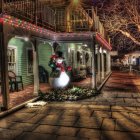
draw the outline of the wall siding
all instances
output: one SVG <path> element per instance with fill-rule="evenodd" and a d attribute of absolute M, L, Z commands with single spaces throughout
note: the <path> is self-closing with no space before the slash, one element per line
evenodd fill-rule
<path fill-rule="evenodd" d="M 17 50 L 17 63 L 18 71 L 17 75 L 21 75 L 23 80 L 24 85 L 34 84 L 33 83 L 33 75 L 28 75 L 27 72 L 27 48 L 32 48 L 32 46 L 30 42 L 26 42 L 20 39 L 12 38 L 9 43 L 9 45 L 15 46 Z"/>
<path fill-rule="evenodd" d="M 50 58 L 52 54 L 52 49 L 51 44 L 50 46 L 47 42 L 46 44 L 40 44 L 38 47 L 38 53 L 39 61 L 39 65 L 43 66 L 48 72 L 50 75 L 51 69 L 48 65 L 50 60 Z"/>

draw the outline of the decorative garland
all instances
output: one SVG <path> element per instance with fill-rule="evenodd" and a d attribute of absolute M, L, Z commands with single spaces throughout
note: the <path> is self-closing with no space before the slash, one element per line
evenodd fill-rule
<path fill-rule="evenodd" d="M 90 37 L 91 35 L 92 34 L 88 32 L 83 34 L 84 33 L 56 33 L 52 31 L 46 29 L 33 24 L 19 19 L 11 16 L 9 15 L 4 14 L 2 15 L 1 15 L 0 19 L 0 23 L 6 23 L 15 27 L 18 27 L 32 31 L 38 32 L 42 34 L 56 36 L 57 38 L 57 35 L 63 37 L 79 37 L 77 36 L 81 37 L 82 35 L 83 39 L 85 37 Z"/>
<path fill-rule="evenodd" d="M 87 99 L 85 98 L 93 97 L 100 94 L 99 93 L 99 92 L 93 89 L 87 88 L 73 87 L 69 87 L 71 88 L 63 89 L 55 89 L 48 92 L 47 91 L 47 95 L 46 93 L 42 93 L 40 90 L 39 95 L 40 99 L 46 101 L 74 101 L 82 99 Z"/>
<path fill-rule="evenodd" d="M 15 18 L 9 15 L 4 14 L 2 15 L 1 13 L 0 18 L 0 24 L 2 24 L 6 23 L 15 27 L 18 27 L 29 30 L 30 31 L 39 32 L 41 34 L 47 35 L 51 36 L 55 38 L 60 37 L 73 38 L 80 37 L 84 38 L 89 37 L 87 38 L 92 38 L 93 33 L 89 32 L 84 32 L 84 34 L 82 33 L 56 33 L 52 31 L 46 29 L 35 25 L 25 21 Z M 95 36 L 96 40 L 97 40 L 107 48 L 105 49 L 111 50 L 112 48 L 108 42 L 98 33 L 97 32 Z"/>
<path fill-rule="evenodd" d="M 35 25 L 25 21 L 12 17 L 8 15 L 3 15 L 2 19 L 1 17 L 0 19 L 0 23 L 6 23 L 11 25 L 15 27 L 20 27 L 24 29 L 26 29 L 30 31 L 33 31 L 38 32 L 42 34 L 49 34 L 49 32 L 54 33 L 50 31 L 41 27 Z"/>

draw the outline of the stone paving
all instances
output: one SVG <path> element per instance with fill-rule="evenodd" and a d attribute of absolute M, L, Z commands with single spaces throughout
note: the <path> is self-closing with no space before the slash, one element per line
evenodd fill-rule
<path fill-rule="evenodd" d="M 114 72 L 109 79 L 105 85 L 100 95 L 96 97 L 76 102 L 52 103 L 48 103 L 45 107 L 31 108 L 24 108 L 0 120 L 0 140 L 125 140 L 140 140 L 140 106 L 139 85 L 140 79 L 138 82 L 138 75 L 137 77 L 131 74 L 116 72 Z"/>
<path fill-rule="evenodd" d="M 84 100 L 84 102 L 94 102 L 94 104 L 109 105 L 127 106 L 132 106 L 136 107 L 140 106 L 140 76 L 129 73 L 115 72 L 113 72 L 111 76 L 105 85 L 102 91 L 101 90 L 102 94 L 101 94 L 95 98 L 91 98 L 91 99 Z"/>
<path fill-rule="evenodd" d="M 32 85 L 27 85 L 29 86 L 25 86 L 23 90 L 22 90 L 11 92 L 10 92 L 9 96 L 10 94 L 10 108 L 14 107 L 21 104 L 22 103 L 23 103 L 36 97 L 33 95 L 33 90 L 34 86 Z M 40 83 L 40 90 L 45 93 L 49 90 L 50 90 L 50 88 L 49 84 Z M 2 104 L 2 95 L 0 90 L 0 104 Z M 1 91 L 1 86 L 0 89 Z"/>

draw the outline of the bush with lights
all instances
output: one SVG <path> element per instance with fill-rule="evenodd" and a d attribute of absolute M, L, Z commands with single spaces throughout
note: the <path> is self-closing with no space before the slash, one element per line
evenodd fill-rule
<path fill-rule="evenodd" d="M 54 89 L 45 93 L 40 92 L 39 95 L 41 100 L 50 101 L 74 101 L 87 98 L 92 97 L 98 95 L 98 92 L 96 90 L 88 88 L 74 87 L 70 87 L 64 90 L 62 89 Z"/>

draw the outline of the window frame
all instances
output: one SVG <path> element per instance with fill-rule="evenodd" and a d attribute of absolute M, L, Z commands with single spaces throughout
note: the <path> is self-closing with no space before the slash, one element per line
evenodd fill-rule
<path fill-rule="evenodd" d="M 10 63 L 8 59 L 8 49 L 14 49 L 15 51 L 15 71 L 14 71 L 17 75 L 18 73 L 18 67 L 17 54 L 17 47 L 13 45 L 8 45 L 7 50 L 7 58 L 8 68 L 9 68 L 9 63 Z M 8 70 L 9 70 L 9 69 L 8 69 Z"/>

